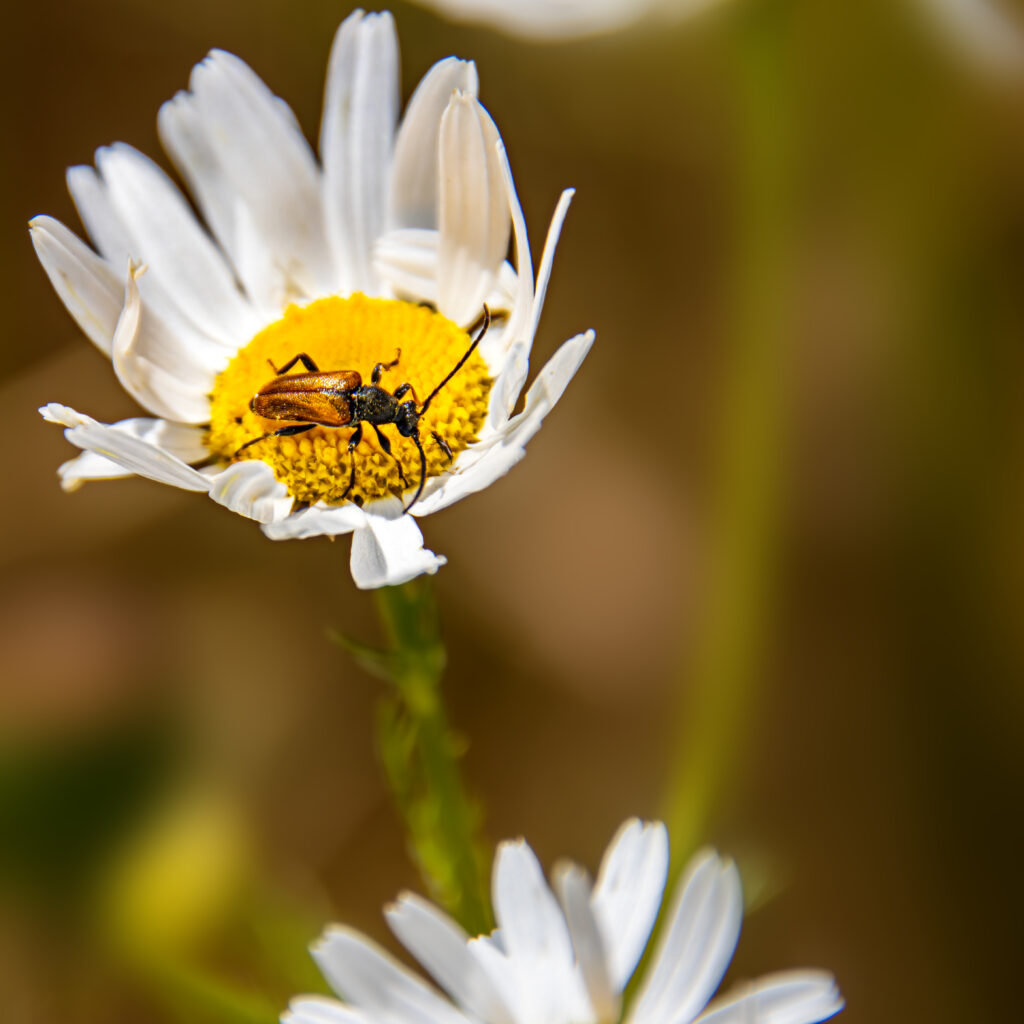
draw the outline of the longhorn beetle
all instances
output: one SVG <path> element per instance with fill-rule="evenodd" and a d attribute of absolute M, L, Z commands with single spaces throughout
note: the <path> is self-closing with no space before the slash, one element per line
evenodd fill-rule
<path fill-rule="evenodd" d="M 269 362 L 276 377 L 259 389 L 248 405 L 251 411 L 266 419 L 301 421 L 251 440 L 235 451 L 235 458 L 248 447 L 270 437 L 293 436 L 320 426 L 335 428 L 356 424 L 347 446 L 351 462 L 349 481 L 341 500 L 345 499 L 353 487 L 355 478 L 355 450 L 361 441 L 364 421 L 373 427 L 382 450 L 397 461 L 401 483 L 407 484 L 399 461 L 392 453 L 391 443 L 379 427 L 393 423 L 401 436 L 411 438 L 419 453 L 421 471 L 419 483 L 413 499 L 402 510 L 406 513 L 419 499 L 425 486 L 426 458 L 419 434 L 419 422 L 433 400 L 465 363 L 487 332 L 492 318 L 485 304 L 481 328 L 456 365 L 418 408 L 416 395 L 411 383 L 405 382 L 391 393 L 379 386 L 382 373 L 397 366 L 401 355 L 400 349 L 391 363 L 377 363 L 372 372 L 370 385 L 364 385 L 358 370 L 321 371 L 306 353 L 299 353 L 279 369 Z M 431 437 L 451 460 L 453 454 L 447 442 L 433 430 Z M 307 372 L 292 374 L 286 372 L 300 362 Z M 400 401 L 410 391 L 416 400 Z"/>

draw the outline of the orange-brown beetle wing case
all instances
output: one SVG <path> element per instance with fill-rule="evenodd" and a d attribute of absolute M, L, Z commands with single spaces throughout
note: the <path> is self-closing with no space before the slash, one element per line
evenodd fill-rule
<path fill-rule="evenodd" d="M 263 418 L 275 420 L 292 420 L 332 427 L 344 426 L 351 422 L 350 394 L 362 385 L 362 377 L 357 371 L 331 371 L 278 376 L 261 388 L 249 403 L 252 411 Z"/>

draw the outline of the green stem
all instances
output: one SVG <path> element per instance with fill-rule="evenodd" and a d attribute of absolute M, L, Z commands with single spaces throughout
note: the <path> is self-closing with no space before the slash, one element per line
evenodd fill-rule
<path fill-rule="evenodd" d="M 679 707 L 677 754 L 671 770 L 665 814 L 672 842 L 673 879 L 706 836 L 713 813 L 735 778 L 763 659 L 769 595 L 774 574 L 782 471 L 792 222 L 789 191 L 791 158 L 789 68 L 786 56 L 789 0 L 764 0 L 740 10 L 735 58 L 739 152 L 735 155 L 737 220 L 733 345 L 722 410 L 714 532 L 711 541 L 711 576 L 704 624 L 686 688 L 686 701 Z"/>
<path fill-rule="evenodd" d="M 378 745 L 388 779 L 409 835 L 413 854 L 432 896 L 444 905 L 471 934 L 484 933 L 491 925 L 484 870 L 483 848 L 479 839 L 480 811 L 467 795 L 459 773 L 460 743 L 448 724 L 440 689 L 446 656 L 439 628 L 439 617 L 432 581 L 425 576 L 400 586 L 376 590 L 377 606 L 387 637 L 387 675 L 394 684 L 396 692 L 383 702 L 378 722 Z"/>

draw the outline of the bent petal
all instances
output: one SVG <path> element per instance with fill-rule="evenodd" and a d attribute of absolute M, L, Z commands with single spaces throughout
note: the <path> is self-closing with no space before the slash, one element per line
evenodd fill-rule
<path fill-rule="evenodd" d="M 176 456 L 133 434 L 111 425 L 101 423 L 58 403 L 50 403 L 39 410 L 45 420 L 66 426 L 65 437 L 76 446 L 99 455 L 120 466 L 129 473 L 191 491 L 208 491 L 207 479 Z"/>
<path fill-rule="evenodd" d="M 175 456 L 190 465 L 204 460 L 208 455 L 203 439 L 205 433 L 197 427 L 152 418 L 134 418 L 111 424 L 109 429 L 124 431 Z M 68 492 L 74 491 L 83 483 L 90 480 L 110 479 L 133 475 L 131 471 L 92 451 L 86 451 L 61 465 L 58 470 L 62 488 Z"/>
<path fill-rule="evenodd" d="M 506 333 L 506 345 L 524 344 L 528 352 L 534 336 L 524 337 L 524 329 L 530 318 L 534 295 L 534 283 L 532 258 L 525 218 L 516 190 L 506 150 L 503 143 L 499 141 L 497 151 L 515 243 L 516 279 L 515 297 Z M 525 377 L 525 370 L 514 398 L 505 411 L 506 418 L 510 415 Z M 492 416 L 499 411 L 497 406 L 492 405 Z"/>
<path fill-rule="evenodd" d="M 52 284 L 68 311 L 88 338 L 109 357 L 111 353 L 112 340 L 123 302 L 123 284 L 107 263 L 60 222 L 49 216 L 41 215 L 30 220 L 30 235 L 37 255 Z"/>
<path fill-rule="evenodd" d="M 489 422 L 493 425 L 500 423 L 503 414 L 506 419 L 515 407 L 529 371 L 529 352 L 538 327 L 553 264 L 558 239 L 575 190 L 567 189 L 562 192 L 550 222 L 535 287 L 528 243 L 522 215 L 507 159 L 502 153 L 506 186 L 516 228 L 517 264 L 519 279 L 517 298 L 507 331 L 507 345 L 513 346 L 519 357 L 508 359 L 508 368 L 496 384 L 501 389 L 490 407 Z M 528 280 L 529 288 L 523 287 Z"/>
<path fill-rule="evenodd" d="M 201 424 L 209 419 L 209 401 L 207 396 L 213 385 L 219 365 L 203 368 L 189 358 L 193 355 L 174 334 L 167 330 L 155 315 L 144 309 L 136 280 L 146 269 L 131 266 L 126 279 L 124 305 L 112 341 L 112 359 L 114 371 L 125 390 L 142 405 L 159 416 L 184 423 Z M 226 353 L 217 362 L 227 363 Z"/>

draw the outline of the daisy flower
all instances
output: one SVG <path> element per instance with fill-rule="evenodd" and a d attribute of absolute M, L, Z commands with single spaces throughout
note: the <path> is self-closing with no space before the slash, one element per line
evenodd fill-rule
<path fill-rule="evenodd" d="M 108 357 L 121 384 L 152 416 L 107 425 L 55 402 L 40 409 L 84 453 L 59 468 L 65 490 L 88 480 L 133 474 L 200 493 L 261 525 L 271 539 L 353 533 L 351 568 L 357 586 L 371 589 L 435 572 L 446 560 L 425 548 L 416 520 L 489 485 L 514 465 L 583 360 L 594 338 L 590 331 L 566 341 L 536 378 L 516 415 L 559 234 L 573 190 L 561 194 L 535 278 L 523 215 L 498 130 L 479 100 L 476 66 L 453 57 L 438 62 L 418 85 L 399 123 L 399 57 L 392 16 L 356 11 L 339 26 L 329 58 L 318 162 L 288 107 L 236 56 L 215 50 L 192 71 L 188 89 L 161 107 L 158 123 L 161 139 L 206 223 L 200 224 L 183 194 L 157 165 L 124 143 L 98 150 L 95 165 L 69 169 L 69 189 L 95 250 L 50 216 L 34 217 L 30 227 L 37 254 L 60 298 L 89 339 Z M 326 375 L 291 408 L 253 411 L 252 402 L 286 368 L 298 374 L 315 368 Z M 357 385 L 378 402 L 375 411 L 353 405 Z M 396 395 L 407 405 L 400 433 Z M 514 238 L 515 268 L 505 260 Z"/>
<path fill-rule="evenodd" d="M 431 903 L 407 893 L 386 910 L 387 922 L 403 945 L 432 974 L 447 999 L 363 935 L 346 927 L 332 925 L 313 948 L 313 955 L 329 984 L 344 1001 L 308 996 L 295 999 L 282 1019 L 286 1024 L 614 1024 L 622 1015 L 622 994 L 641 957 L 659 911 L 668 870 L 668 837 L 663 825 L 630 820 L 621 827 L 605 855 L 595 883 L 577 865 L 561 864 L 554 872 L 552 892 L 530 847 L 522 840 L 502 843 L 496 854 L 492 878 L 493 905 L 498 926 L 491 934 L 472 938 Z M 735 865 L 707 848 L 694 856 L 666 913 L 663 931 L 648 970 L 625 1015 L 624 1024 L 813 1024 L 835 1015 L 844 1006 L 833 977 L 824 971 L 800 970 L 774 974 L 744 985 L 708 1005 L 725 972 L 738 939 L 742 914 L 741 884 Z"/>

